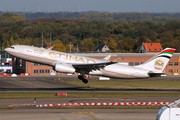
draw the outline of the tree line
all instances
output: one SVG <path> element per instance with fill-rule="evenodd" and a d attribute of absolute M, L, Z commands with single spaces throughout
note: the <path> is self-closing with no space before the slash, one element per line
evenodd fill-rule
<path fill-rule="evenodd" d="M 0 17 L 0 45 L 4 48 L 14 44 L 19 44 L 41 46 L 37 43 L 42 41 L 42 32 L 43 34 L 43 41 L 48 43 L 50 45 L 50 35 L 52 40 L 51 45 L 55 45 L 54 49 L 62 51 L 69 52 L 70 50 L 70 45 L 77 46 L 79 47 L 79 52 L 85 52 L 92 51 L 93 47 L 99 44 L 106 44 L 110 48 L 110 52 L 137 52 L 141 46 L 143 42 L 160 42 L 163 48 L 169 47 L 176 48 L 178 53 L 180 50 L 180 21 L 175 20 L 166 22 L 149 21 L 139 22 L 119 22 L 109 23 L 105 21 L 101 20 L 100 21 L 96 20 L 92 20 L 88 21 L 89 20 L 83 18 L 79 19 L 67 19 L 45 18 L 41 18 L 29 20 L 25 19 L 21 16 L 16 15 L 11 13 L 3 13 Z M 71 47 L 72 51 L 76 50 L 76 48 Z"/>
<path fill-rule="evenodd" d="M 174 13 L 140 13 L 136 12 L 128 13 L 115 13 L 101 12 L 93 11 L 90 11 L 86 12 L 48 12 L 50 13 L 44 12 L 39 12 L 35 13 L 29 12 L 13 12 L 11 13 L 16 14 L 22 16 L 26 19 L 32 20 L 30 19 L 47 18 L 65 19 L 82 19 L 80 18 L 86 19 L 89 21 L 93 20 L 100 21 L 105 21 L 109 23 L 113 23 L 118 22 L 116 23 L 123 22 L 140 22 L 151 21 L 162 22 L 166 22 L 174 20 L 179 21 L 180 19 L 180 12 Z M 0 15 L 4 13 L 0 12 Z"/>

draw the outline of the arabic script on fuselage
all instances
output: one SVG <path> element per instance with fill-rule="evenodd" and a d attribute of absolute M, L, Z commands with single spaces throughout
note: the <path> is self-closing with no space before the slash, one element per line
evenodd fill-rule
<path fill-rule="evenodd" d="M 42 50 L 34 49 L 34 53 L 41 54 L 45 53 L 44 52 L 44 50 Z"/>

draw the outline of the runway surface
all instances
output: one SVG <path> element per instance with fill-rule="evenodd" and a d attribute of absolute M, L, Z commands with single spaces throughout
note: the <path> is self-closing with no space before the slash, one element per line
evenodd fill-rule
<path fill-rule="evenodd" d="M 0 110 L 0 120 L 43 120 L 154 120 L 156 119 L 156 115 L 158 111 L 158 109 L 14 109 L 12 110 Z"/>
<path fill-rule="evenodd" d="M 160 90 L 137 90 L 131 89 L 133 90 L 115 89 L 105 89 L 87 88 L 79 87 L 71 85 L 60 83 L 59 80 L 77 80 L 77 82 L 81 82 L 76 77 L 78 76 L 61 76 L 60 78 L 58 77 L 20 77 L 16 78 L 8 77 L 1 77 L 0 80 L 0 92 L 55 92 L 53 93 L 62 92 L 180 92 L 179 90 L 164 90 L 166 91 Z M 83 103 L 90 102 L 140 102 L 162 102 L 160 101 L 166 102 L 170 102 L 180 98 L 180 96 L 174 97 L 126 97 L 106 98 L 93 98 L 93 95 L 92 98 L 37 98 L 37 104 L 46 104 L 67 103 L 80 103 L 85 102 Z M 7 106 L 13 104 L 33 104 L 34 102 L 34 98 L 30 98 L 32 99 L 0 99 L 0 106 Z M 99 79 L 96 77 L 92 79 L 94 80 Z M 180 77 L 177 77 L 178 80 Z"/>
<path fill-rule="evenodd" d="M 90 120 L 130 120 L 155 120 L 157 113 L 159 109 L 42 109 L 44 108 L 39 109 L 35 108 L 23 109 L 0 109 L 0 120 L 25 120 L 23 119 L 30 120 L 50 120 L 48 119 L 57 120 L 85 120 L 83 119 Z M 82 82 L 77 79 L 77 76 L 45 76 L 47 77 L 41 76 L 43 77 L 14 77 L 16 78 L 8 77 L 0 77 L 0 92 L 55 92 L 53 93 L 60 92 L 180 92 L 180 90 L 142 90 L 126 89 L 128 90 L 122 89 L 106 89 L 86 88 L 65 84 L 59 82 L 59 80 L 77 80 L 77 82 Z M 176 97 L 125 97 L 103 98 L 93 98 L 95 97 L 89 98 L 36 98 L 36 104 L 42 104 L 71 103 L 105 102 L 134 102 L 138 101 L 147 102 L 153 102 L 169 101 L 171 102 L 179 98 L 178 96 Z M 34 104 L 34 98 L 30 98 L 28 99 L 0 99 L 0 106 L 6 106 L 14 104 Z M 171 77 L 164 77 L 162 78 L 155 78 L 158 80 L 170 80 Z M 180 77 L 173 77 L 174 80 L 180 80 Z M 93 80 L 98 80 L 98 77 L 93 77 Z M 144 80 L 148 80 L 153 78 L 143 79 Z M 124 80 L 123 78 L 119 80 Z"/>
<path fill-rule="evenodd" d="M 76 78 L 78 77 L 73 75 L 72 76 L 68 76 L 63 75 L 65 76 L 51 76 L 33 77 L 0 77 L 0 92 L 58 92 L 62 91 L 63 92 L 180 92 L 180 90 L 159 90 L 141 89 L 137 90 L 131 89 L 104 89 L 98 88 L 100 89 L 92 88 L 87 88 L 70 85 L 58 82 L 61 80 L 75 80 L 78 82 L 82 82 Z M 173 78 L 173 80 L 180 80 L 180 77 L 157 77 L 159 78 L 154 78 L 140 79 L 143 80 L 149 80 L 153 79 L 160 80 L 169 80 Z M 91 80 L 98 80 L 98 77 L 92 77 Z M 110 79 L 113 80 L 125 80 L 123 79 Z M 126 80 L 128 80 L 127 78 Z"/>

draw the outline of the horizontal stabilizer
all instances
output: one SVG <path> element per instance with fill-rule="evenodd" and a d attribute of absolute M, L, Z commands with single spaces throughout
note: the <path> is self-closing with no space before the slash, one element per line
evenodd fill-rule
<path fill-rule="evenodd" d="M 117 59 L 112 62 L 118 63 L 121 59 L 122 58 L 117 58 Z"/>
<path fill-rule="evenodd" d="M 147 74 L 151 77 L 159 77 L 165 75 L 166 76 L 168 74 L 164 73 L 149 73 Z"/>

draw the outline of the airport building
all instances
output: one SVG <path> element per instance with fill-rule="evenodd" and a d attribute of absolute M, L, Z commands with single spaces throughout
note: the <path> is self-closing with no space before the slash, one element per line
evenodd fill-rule
<path fill-rule="evenodd" d="M 12 67 L 12 56 L 7 53 L 4 51 L 0 51 L 0 73 L 12 73 L 13 72 Z"/>

